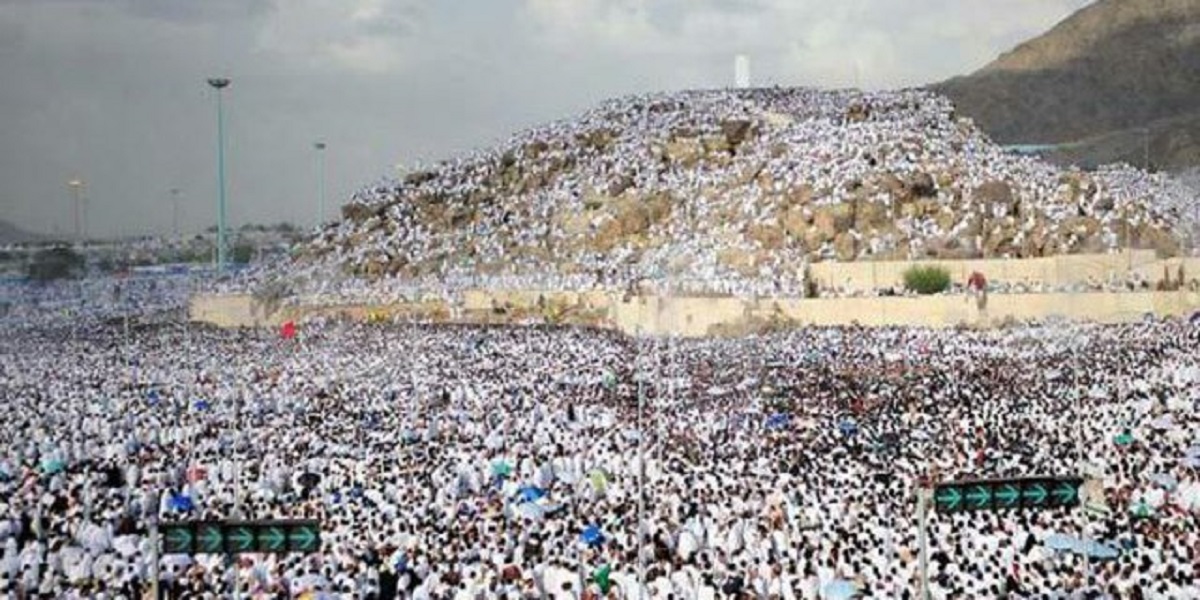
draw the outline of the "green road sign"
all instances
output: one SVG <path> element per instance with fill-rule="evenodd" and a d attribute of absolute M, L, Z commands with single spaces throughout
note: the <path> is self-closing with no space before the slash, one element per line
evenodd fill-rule
<path fill-rule="evenodd" d="M 251 553 L 312 553 L 320 550 L 320 522 L 313 520 L 280 520 L 268 521 L 184 522 L 163 525 L 163 552 L 169 554 L 228 554 L 232 555 Z"/>
<path fill-rule="evenodd" d="M 222 523 L 218 522 L 204 522 L 198 524 L 196 528 L 196 535 L 198 543 L 194 552 L 198 554 L 219 554 L 224 552 L 224 535 Z"/>
<path fill-rule="evenodd" d="M 234 524 L 226 523 L 225 528 L 226 543 L 225 546 L 225 552 L 229 554 L 238 554 L 255 552 L 255 533 L 253 525 L 244 523 Z"/>
<path fill-rule="evenodd" d="M 1073 504 L 1078 500 L 1079 494 L 1079 488 L 1082 484 L 1082 480 L 1077 484 L 1065 481 L 1057 482 L 1051 495 L 1060 505 L 1068 505 Z"/>
<path fill-rule="evenodd" d="M 278 524 L 267 524 L 259 527 L 256 537 L 256 548 L 259 553 L 273 553 L 286 552 L 287 548 L 287 531 L 284 525 Z"/>
<path fill-rule="evenodd" d="M 1046 487 L 1044 483 L 1040 482 L 1033 482 L 1024 490 L 1023 495 L 1027 505 L 1036 506 L 1044 505 L 1047 497 Z"/>
<path fill-rule="evenodd" d="M 316 552 L 320 547 L 320 528 L 317 522 L 313 521 L 305 523 L 294 525 L 290 530 L 288 534 L 289 550 L 293 552 L 306 553 Z"/>
<path fill-rule="evenodd" d="M 970 487 L 967 494 L 967 498 L 969 506 L 977 509 L 987 507 L 991 501 L 992 496 L 990 486 L 980 485 L 975 485 Z"/>
<path fill-rule="evenodd" d="M 962 493 L 960 488 L 952 486 L 948 486 L 943 488 L 939 488 L 935 495 L 935 504 L 941 509 L 948 511 L 953 511 L 959 509 L 962 504 Z"/>
<path fill-rule="evenodd" d="M 163 537 L 163 552 L 167 554 L 189 554 L 193 553 L 193 547 L 194 535 L 193 528 L 191 523 L 172 523 L 162 525 Z"/>
<path fill-rule="evenodd" d="M 1017 507 L 1021 497 L 1021 492 L 1016 486 L 1010 483 L 1003 483 L 995 490 L 994 497 L 996 498 L 997 504 L 1000 508 L 1012 508 Z"/>
<path fill-rule="evenodd" d="M 1018 509 L 1043 509 L 1075 506 L 1079 504 L 1079 490 L 1083 483 L 1083 478 L 1067 477 L 1037 477 L 1013 479 L 954 481 L 936 485 L 933 497 L 934 508 L 939 512 L 950 513 L 962 511 Z"/>

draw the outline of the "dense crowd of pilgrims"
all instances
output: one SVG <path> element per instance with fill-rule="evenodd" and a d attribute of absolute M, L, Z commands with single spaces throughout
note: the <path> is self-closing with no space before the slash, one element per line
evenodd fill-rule
<path fill-rule="evenodd" d="M 109 306 L 35 320 L 3 319 L 0 356 L 0 589 L 17 598 L 142 598 L 155 571 L 148 533 L 152 522 L 225 518 L 320 518 L 322 550 L 314 555 L 246 556 L 233 564 L 242 597 L 445 598 L 591 597 L 760 598 L 917 597 L 920 579 L 914 495 L 922 482 L 1029 475 L 1097 477 L 1104 491 L 1094 507 L 930 515 L 928 586 L 933 598 L 1198 598 L 1200 495 L 1200 323 L 1181 319 L 1112 326 L 1047 324 L 981 332 L 900 328 L 813 328 L 734 339 L 637 339 L 599 330 L 322 321 L 300 323 L 294 340 L 271 330 L 222 330 L 186 323 L 177 312 L 140 313 L 130 326 L 111 318 L 129 309 Z M 174 598 L 228 598 L 230 568 L 219 555 L 166 555 L 159 558 L 160 589 Z M 131 294 L 95 300 L 96 307 L 134 300 Z"/>

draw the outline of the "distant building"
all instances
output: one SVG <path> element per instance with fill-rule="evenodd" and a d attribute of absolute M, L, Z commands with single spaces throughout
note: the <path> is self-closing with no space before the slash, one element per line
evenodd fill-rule
<path fill-rule="evenodd" d="M 750 58 L 743 54 L 740 54 L 735 57 L 734 65 L 735 87 L 738 89 L 746 89 L 750 87 L 751 78 L 750 63 Z"/>

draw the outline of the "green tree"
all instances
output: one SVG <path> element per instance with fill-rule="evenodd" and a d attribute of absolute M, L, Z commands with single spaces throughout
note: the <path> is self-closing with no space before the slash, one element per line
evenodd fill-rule
<path fill-rule="evenodd" d="M 254 255 L 256 249 L 253 245 L 246 243 L 238 243 L 232 248 L 231 258 L 233 262 L 241 264 L 246 264 L 250 263 Z"/>
<path fill-rule="evenodd" d="M 67 278 L 79 277 L 86 271 L 86 258 L 67 247 L 59 246 L 38 251 L 33 256 L 27 267 L 27 273 L 29 278 L 34 281 L 48 281 Z"/>

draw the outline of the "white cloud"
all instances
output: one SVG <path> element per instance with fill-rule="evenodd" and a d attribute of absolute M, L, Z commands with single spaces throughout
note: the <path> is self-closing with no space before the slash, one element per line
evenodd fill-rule
<path fill-rule="evenodd" d="M 734 55 L 746 51 L 757 64 L 771 65 L 754 71 L 779 83 L 843 86 L 859 82 L 868 87 L 915 85 L 977 68 L 1017 41 L 1042 32 L 1090 0 L 936 0 L 900 2 L 893 0 L 841 0 L 835 3 L 810 0 L 761 0 L 753 3 L 710 0 L 525 0 L 522 8 L 537 43 L 550 50 L 584 58 L 599 51 L 626 57 L 643 56 L 685 62 L 696 56 L 728 55 L 730 64 Z"/>
<path fill-rule="evenodd" d="M 257 40 L 259 48 L 314 67 L 330 66 L 371 73 L 380 73 L 401 69 L 413 61 L 411 50 L 415 38 L 424 34 L 422 17 L 424 0 L 280 0 L 270 18 L 264 23 Z"/>

